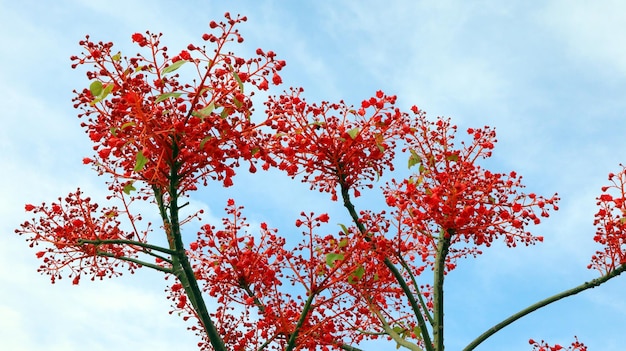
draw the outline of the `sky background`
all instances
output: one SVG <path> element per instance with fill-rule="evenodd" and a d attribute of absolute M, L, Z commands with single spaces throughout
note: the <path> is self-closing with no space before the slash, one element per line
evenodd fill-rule
<path fill-rule="evenodd" d="M 60 0 L 52 2 L 0 0 L 0 95 L 2 100 L 0 143 L 0 349 L 45 351 L 102 350 L 194 350 L 197 340 L 178 316 L 170 316 L 161 273 L 143 270 L 133 276 L 93 283 L 84 278 L 77 288 L 67 278 L 54 285 L 38 274 L 35 254 L 13 230 L 31 216 L 23 211 L 23 204 L 49 202 L 79 187 L 96 199 L 105 197 L 103 182 L 80 159 L 91 154 L 91 146 L 71 106 L 72 90 L 89 86 L 83 71 L 71 71 L 69 57 L 80 52 L 77 42 L 88 33 L 95 40 L 113 41 L 124 54 L 136 54 L 129 35 L 147 30 L 164 33 L 163 41 L 173 53 L 200 39 L 212 19 L 220 20 L 226 11 L 247 15 L 250 21 L 239 27 L 246 41 L 234 49 L 244 57 L 258 47 L 275 52 L 288 63 L 282 74 L 284 87 L 303 86 L 308 101 L 331 100 L 358 104 L 379 89 L 398 96 L 398 104 L 405 109 L 415 104 L 432 116 L 450 116 L 462 132 L 468 127 L 494 126 L 499 136 L 493 158 L 484 165 L 502 173 L 514 170 L 523 175 L 528 191 L 548 195 L 559 192 L 561 209 L 532 231 L 545 237 L 544 244 L 528 248 L 507 249 L 497 244 L 478 259 L 463 262 L 446 279 L 446 342 L 448 350 L 459 350 L 493 324 L 536 301 L 596 277 L 598 273 L 585 269 L 594 250 L 592 221 L 599 189 L 626 158 L 626 2 L 618 1 L 304 1 L 106 1 Z M 529 350 L 528 338 L 545 339 L 553 343 L 569 343 L 575 334 L 594 351 L 622 351 L 625 344 L 626 304 L 624 297 L 626 276 L 525 317 L 481 345 L 477 350 Z M 330 203 L 327 195 L 309 192 L 308 186 L 273 173 L 259 174 L 253 178 L 243 174 L 236 178 L 236 186 L 225 190 L 214 184 L 192 200 L 192 207 L 206 209 L 205 221 L 220 219 L 226 198 L 235 197 L 252 222 L 266 221 L 287 236 L 299 211 L 329 211 L 333 223 L 347 220 L 338 204 Z M 374 193 L 358 201 L 359 208 L 381 206 Z M 407 161 L 401 157 L 398 168 L 403 168 Z M 365 350 L 381 349 L 374 344 Z M 395 349 L 391 342 L 384 349 Z"/>

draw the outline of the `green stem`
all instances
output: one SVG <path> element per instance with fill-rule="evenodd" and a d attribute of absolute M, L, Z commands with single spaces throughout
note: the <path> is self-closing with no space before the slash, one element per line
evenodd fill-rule
<path fill-rule="evenodd" d="M 338 346 L 342 349 L 348 351 L 362 351 L 364 350 L 348 345 L 343 344 L 340 346 Z"/>
<path fill-rule="evenodd" d="M 187 255 L 182 239 L 179 216 L 178 196 L 179 178 L 178 170 L 179 165 L 176 161 L 178 154 L 178 149 L 175 138 L 172 142 L 172 161 L 169 180 L 169 225 L 169 234 L 168 241 L 175 252 L 172 259 L 174 273 L 181 282 L 186 294 L 199 318 L 215 351 L 227 351 L 226 347 L 214 324 L 211 319 L 205 303 L 194 272 Z M 166 226 L 168 223 L 167 214 L 161 196 L 158 200 L 162 216 L 165 215 L 164 220 Z"/>
<path fill-rule="evenodd" d="M 535 311 L 561 299 L 577 294 L 588 289 L 595 288 L 626 271 L 626 265 L 621 265 L 610 273 L 557 294 L 540 301 L 512 315 L 501 322 L 495 325 L 483 333 L 464 348 L 463 351 L 470 351 L 475 349 L 480 344 L 494 334 L 515 321 Z"/>
<path fill-rule="evenodd" d="M 311 292 L 305 303 L 305 305 L 299 319 L 293 332 L 290 336 L 286 350 L 286 351 L 290 351 L 294 349 L 298 333 L 303 324 L 306 319 L 312 303 L 315 297 L 315 293 Z"/>
<path fill-rule="evenodd" d="M 411 282 L 413 286 L 416 291 L 419 301 L 421 307 L 425 314 L 428 321 L 432 326 L 435 323 L 431 314 L 428 310 L 427 306 L 422 294 L 421 294 L 419 286 L 414 275 L 411 271 L 407 263 L 402 256 L 398 252 L 398 258 L 402 266 L 407 272 L 409 275 Z"/>
<path fill-rule="evenodd" d="M 444 288 L 445 267 L 446 260 L 449 250 L 452 235 L 454 235 L 454 231 L 441 229 L 440 236 L 437 245 L 437 251 L 435 260 L 434 271 L 433 302 L 434 320 L 433 333 L 436 351 L 444 351 Z"/>
<path fill-rule="evenodd" d="M 114 258 L 124 261 L 136 263 L 136 264 L 157 270 L 162 272 L 171 274 L 175 272 L 170 268 L 163 267 L 155 264 L 145 262 L 134 258 L 122 256 L 121 257 L 111 253 L 98 251 L 97 254 L 98 256 L 102 256 Z"/>
<path fill-rule="evenodd" d="M 423 351 L 419 346 L 412 343 L 408 341 L 403 338 L 391 328 L 386 320 L 382 314 L 374 307 L 372 307 L 372 311 L 378 318 L 381 322 L 385 331 L 397 344 L 406 348 L 413 351 Z"/>
<path fill-rule="evenodd" d="M 175 254 L 175 252 L 166 248 L 146 243 L 140 242 L 134 240 L 120 239 L 109 239 L 105 240 L 97 239 L 95 240 L 79 239 L 78 244 L 92 244 L 96 246 L 110 244 L 123 244 L 131 246 L 138 246 L 143 248 L 160 252 L 171 255 Z M 144 253 L 149 254 L 149 251 Z"/>
<path fill-rule="evenodd" d="M 409 302 L 414 314 L 418 320 L 418 325 L 420 329 L 426 350 L 429 351 L 434 351 L 430 336 L 430 334 L 423 315 L 413 294 L 406 282 L 397 268 L 388 258 L 385 258 L 384 263 L 398 282 Z M 367 241 L 371 240 L 367 235 L 364 225 L 362 224 L 353 204 L 350 199 L 349 192 L 349 188 L 342 182 L 340 182 L 343 201 L 346 208 L 358 229 Z"/>

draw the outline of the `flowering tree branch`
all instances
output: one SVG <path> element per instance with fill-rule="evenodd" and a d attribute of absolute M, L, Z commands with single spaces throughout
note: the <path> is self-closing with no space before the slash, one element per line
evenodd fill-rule
<path fill-rule="evenodd" d="M 76 285 L 85 274 L 93 280 L 121 275 L 120 266 L 132 272 L 141 267 L 151 268 L 173 279 L 167 290 L 173 312 L 198 323 L 190 328 L 201 337 L 200 350 L 361 350 L 355 346 L 365 340 L 387 337 L 409 350 L 444 351 L 444 286 L 446 274 L 455 269 L 462 259 L 479 255 L 497 239 L 512 247 L 541 243 L 544 237 L 532 235 L 528 229 L 557 209 L 558 194 L 549 197 L 523 192 L 522 178 L 516 172 L 500 173 L 481 168 L 480 161 L 491 156 L 496 140 L 493 128 L 468 128 L 465 141 L 457 142 L 457 127 L 447 118 L 428 119 L 415 105 L 406 113 L 396 106 L 396 97 L 379 91 L 356 107 L 340 102 L 308 103 L 299 87 L 267 99 L 265 120 L 257 124 L 252 121 L 254 93 L 282 83 L 279 71 L 286 65 L 271 51 L 255 50 L 256 57 L 242 58 L 227 50 L 228 44 L 244 42 L 236 27 L 247 18 L 226 14 L 223 22 L 210 21 L 211 33 L 202 34 L 203 45 L 190 44 L 172 56 L 161 42 L 161 34 L 135 33 L 130 37 L 144 52 L 129 58 L 113 50 L 113 43 L 93 42 L 88 36 L 80 42 L 85 52 L 72 57 L 73 68 L 88 64 L 89 87 L 76 92 L 75 105 L 96 153 L 82 160 L 102 175 L 110 176 L 108 201 L 122 202 L 120 206 L 101 207 L 79 189 L 49 204 L 25 205 L 36 216 L 15 230 L 32 246 L 45 245 L 35 255 L 43 261 L 38 270 L 56 280 L 68 275 Z M 329 194 L 331 202 L 341 199 L 353 223 L 334 233 L 320 233 L 330 214 L 301 213 L 294 225 L 302 230 L 302 241 L 289 248 L 286 237 L 263 222 L 252 232 L 239 204 L 229 198 L 222 223 L 202 223 L 194 241 L 185 243 L 182 236 L 186 223 L 201 220 L 202 211 L 181 217 L 186 199 L 200 186 L 216 181 L 229 188 L 243 162 L 251 173 L 275 168 L 309 183 L 312 188 Z M 470 351 L 499 330 L 541 307 L 598 286 L 626 271 L 626 167 L 609 176 L 610 185 L 603 187 L 597 202 L 595 241 L 602 245 L 587 267 L 600 271 L 601 277 L 537 302 L 488 329 L 463 350 Z M 392 179 L 381 187 L 385 210 L 357 212 L 352 199 L 373 188 L 381 175 L 394 170 L 401 150 L 413 174 L 403 179 Z M 132 214 L 137 201 L 155 203 L 166 245 L 155 245 L 150 222 L 142 229 L 142 216 Z M 563 349 L 530 339 L 535 350 Z M 584 351 L 587 347 L 576 339 L 567 350 Z M 197 76 L 189 82 L 181 79 L 189 74 Z"/>

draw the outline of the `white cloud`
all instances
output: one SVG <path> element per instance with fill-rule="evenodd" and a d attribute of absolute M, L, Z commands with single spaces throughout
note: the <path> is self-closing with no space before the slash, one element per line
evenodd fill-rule
<path fill-rule="evenodd" d="M 624 43 L 622 34 L 626 32 L 626 4 L 620 0 L 602 1 L 598 2 L 557 0 L 549 2 L 541 12 L 538 18 L 559 38 L 570 53 L 584 63 L 593 65 L 595 69 L 605 72 L 607 79 L 614 78 L 614 74 L 626 75 L 626 47 Z"/>

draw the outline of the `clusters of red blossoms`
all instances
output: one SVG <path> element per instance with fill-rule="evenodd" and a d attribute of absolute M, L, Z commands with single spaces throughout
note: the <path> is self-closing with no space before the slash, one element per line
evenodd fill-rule
<path fill-rule="evenodd" d="M 575 341 L 571 343 L 571 345 L 567 347 L 564 347 L 558 344 L 551 346 L 549 344 L 542 340 L 538 342 L 532 339 L 529 340 L 529 344 L 533 346 L 533 351 L 587 351 L 587 347 L 575 337 Z"/>
<path fill-rule="evenodd" d="M 270 84 L 279 84 L 281 80 L 278 73 L 285 65 L 284 61 L 276 60 L 274 52 L 257 49 L 257 57 L 245 59 L 225 50 L 228 42 L 242 42 L 243 38 L 234 27 L 239 23 L 245 21 L 245 17 L 232 18 L 227 14 L 227 22 L 210 22 L 214 33 L 202 35 L 204 40 L 216 45 L 214 50 L 192 44 L 171 58 L 166 47 L 160 44 L 160 34 L 133 34 L 131 39 L 147 52 L 128 59 L 114 52 L 112 43 L 92 42 L 88 37 L 79 43 L 87 50 L 80 56 L 72 56 L 73 67 L 90 63 L 94 68 L 86 73 L 91 83 L 89 88 L 77 93 L 74 106 L 85 111 L 78 116 L 86 119 L 82 124 L 94 144 L 95 158 L 86 158 L 83 162 L 95 165 L 100 171 L 129 179 L 141 180 L 158 187 L 167 187 L 173 169 L 181 178 L 180 191 L 194 190 L 199 182 L 206 183 L 208 179 L 217 179 L 227 186 L 232 185 L 232 178 L 240 159 L 249 160 L 251 170 L 255 159 L 264 159 L 271 162 L 264 147 L 267 138 L 251 120 L 253 92 L 244 91 L 245 86 L 251 85 L 261 90 L 267 90 Z M 181 84 L 179 72 L 185 75 L 197 75 L 191 83 Z"/>
<path fill-rule="evenodd" d="M 598 211 L 595 215 L 594 224 L 596 227 L 595 241 L 603 246 L 603 251 L 597 251 L 588 267 L 599 270 L 602 274 L 608 274 L 620 266 L 626 263 L 626 167 L 622 166 L 622 170 L 616 174 L 610 172 L 608 179 L 612 184 L 601 188 L 602 193 L 597 199 Z"/>
<path fill-rule="evenodd" d="M 477 166 L 477 160 L 490 157 L 496 141 L 495 131 L 489 127 L 466 130 L 472 142 L 466 144 L 461 142 L 460 148 L 455 146 L 454 141 L 457 127 L 451 124 L 449 119 L 439 118 L 430 122 L 423 111 L 413 108 L 414 115 L 411 134 L 406 136 L 406 149 L 409 153 L 409 167 L 417 170 L 413 175 L 399 182 L 393 180 L 384 190 L 387 204 L 395 209 L 394 216 L 399 226 L 400 241 L 408 243 L 425 262 L 433 259 L 437 249 L 437 243 L 443 236 L 450 236 L 451 246 L 448 268 L 454 268 L 453 259 L 470 254 L 475 255 L 480 253 L 476 247 L 489 246 L 495 239 L 502 237 L 507 245 L 513 247 L 519 242 L 528 245 L 544 239 L 539 236 L 534 236 L 525 229 L 528 224 L 540 224 L 540 217 L 548 217 L 549 208 L 556 210 L 557 195 L 547 198 L 532 193 L 528 194 L 523 193 L 521 179 L 515 172 L 505 173 L 495 173 Z M 464 247 L 463 242 L 472 244 Z"/>
<path fill-rule="evenodd" d="M 124 240 L 133 239 L 144 242 L 147 232 L 127 232 L 121 229 L 119 218 L 121 211 L 114 207 L 98 209 L 98 205 L 91 202 L 90 197 L 84 197 L 80 189 L 75 192 L 48 205 L 44 204 L 37 206 L 29 204 L 25 206 L 26 211 L 36 214 L 38 218 L 23 223 L 16 233 L 20 235 L 26 235 L 31 247 L 47 244 L 46 248 L 37 252 L 36 256 L 43 262 L 38 271 L 50 276 L 52 283 L 63 277 L 61 273 L 64 269 L 70 270 L 68 277 L 73 279 L 73 284 L 78 284 L 82 275 L 91 275 L 91 279 L 116 276 L 122 274 L 116 269 L 121 265 L 125 265 L 132 272 L 139 266 L 130 261 L 122 261 L 114 259 L 123 257 L 128 258 L 136 257 L 141 248 L 134 246 L 108 243 L 98 244 L 99 241 L 112 240 Z M 130 217 L 134 221 L 139 221 L 141 217 Z M 85 245 L 84 241 L 91 241 L 90 245 Z"/>
<path fill-rule="evenodd" d="M 301 96 L 302 90 L 298 88 L 276 98 L 270 98 L 266 104 L 269 117 L 267 123 L 274 130 L 273 151 L 279 160 L 278 167 L 287 172 L 290 176 L 301 175 L 304 182 L 310 182 L 312 188 L 331 193 L 333 200 L 337 199 L 336 191 L 338 186 L 352 189 L 357 197 L 361 187 L 372 188 L 371 183 L 387 169 L 393 170 L 393 166 L 395 142 L 407 131 L 407 115 L 394 106 L 396 97 L 386 95 L 380 91 L 373 97 L 362 102 L 361 107 L 357 110 L 341 101 L 337 103 L 323 102 L 319 104 L 309 104 Z"/>
<path fill-rule="evenodd" d="M 369 286 L 367 295 L 384 303 L 385 285 L 389 285 L 388 272 L 381 270 L 380 258 L 370 255 L 372 243 L 352 239 L 346 232 L 337 238 L 331 235 L 321 236 L 315 231 L 330 220 L 328 214 L 303 214 L 295 225 L 303 229 L 304 240 L 292 250 L 285 249 L 285 239 L 277 235 L 277 231 L 261 222 L 258 234 L 252 234 L 241 207 L 229 200 L 221 230 L 209 224 L 202 227 L 197 240 L 190 244 L 188 254 L 193 265 L 196 278 L 204 291 L 218 303 L 212 316 L 228 348 L 240 350 L 257 349 L 265 343 L 268 350 L 284 350 L 292 334 L 297 331 L 296 343 L 301 350 L 318 350 L 320 346 L 335 348 L 348 341 L 352 342 L 376 335 L 378 321 L 372 318 L 367 301 L 354 288 Z M 176 307 L 173 311 L 184 314 L 186 320 L 196 314 L 185 296 L 181 284 L 177 282 L 170 287 L 170 298 Z M 288 293 L 278 288 L 286 283 L 306 289 L 306 294 Z M 209 342 L 205 337 L 202 349 L 210 349 Z M 204 338 L 201 325 L 193 328 Z M 306 317 L 298 327 L 303 311 L 306 311 Z M 370 335 L 358 331 L 373 328 Z"/>

